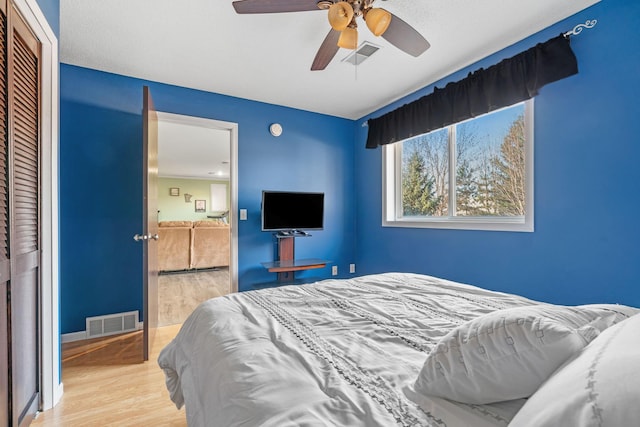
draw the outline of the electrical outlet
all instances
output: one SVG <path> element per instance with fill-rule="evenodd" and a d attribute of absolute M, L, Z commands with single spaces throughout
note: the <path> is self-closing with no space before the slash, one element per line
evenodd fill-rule
<path fill-rule="evenodd" d="M 349 272 L 351 273 L 355 273 L 356 269 L 355 271 L 355 264 L 350 264 L 349 268 Z"/>
<path fill-rule="evenodd" d="M 240 209 L 240 220 L 247 220 L 247 209 Z"/>
<path fill-rule="evenodd" d="M 332 275 L 334 276 L 338 275 L 338 266 L 334 266 L 336 265 L 332 266 Z"/>

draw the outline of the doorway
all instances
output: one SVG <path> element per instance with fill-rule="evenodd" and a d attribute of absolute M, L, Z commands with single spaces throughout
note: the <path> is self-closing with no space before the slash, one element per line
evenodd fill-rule
<path fill-rule="evenodd" d="M 160 239 L 158 243 L 158 265 L 160 273 L 158 284 L 158 326 L 182 323 L 198 304 L 210 298 L 237 291 L 237 225 L 235 215 L 237 211 L 237 124 L 198 117 L 158 112 L 158 219 Z"/>

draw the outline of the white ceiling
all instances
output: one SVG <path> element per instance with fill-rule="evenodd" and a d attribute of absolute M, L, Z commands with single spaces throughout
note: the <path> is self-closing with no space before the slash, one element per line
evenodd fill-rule
<path fill-rule="evenodd" d="M 530 35 L 593 4 L 599 0 L 413 0 L 377 0 L 375 6 L 385 8 L 417 29 L 431 44 L 431 48 L 417 58 L 404 53 L 380 38 L 373 36 L 361 21 L 359 26 L 360 42 L 367 40 L 383 48 L 358 67 L 341 61 L 351 52 L 342 48 L 324 71 L 310 71 L 310 66 L 319 47 L 330 29 L 325 11 L 248 15 L 236 15 L 231 0 L 60 0 L 60 56 L 61 62 L 139 78 L 218 93 L 352 119 L 357 119 Z"/>
<path fill-rule="evenodd" d="M 417 59 L 403 52 L 381 38 L 373 36 L 360 20 L 359 42 L 368 41 L 382 48 L 358 67 L 342 61 L 351 51 L 341 49 L 324 71 L 309 71 L 317 51 L 330 29 L 325 11 L 248 15 L 237 15 L 230 0 L 60 0 L 60 62 L 118 74 L 352 119 L 358 119 L 394 101 L 522 39 L 599 1 L 595 0 L 413 0 L 377 0 L 375 6 L 385 8 L 418 30 L 432 46 Z M 161 120 L 159 130 L 159 172 L 161 176 L 212 178 L 228 178 L 229 168 L 221 162 L 229 160 L 228 132 Z"/>
<path fill-rule="evenodd" d="M 228 180 L 230 173 L 230 131 L 194 124 L 192 120 L 187 122 L 182 120 L 175 114 L 159 113 L 158 130 L 158 165 L 159 177 L 196 178 L 214 180 Z"/>

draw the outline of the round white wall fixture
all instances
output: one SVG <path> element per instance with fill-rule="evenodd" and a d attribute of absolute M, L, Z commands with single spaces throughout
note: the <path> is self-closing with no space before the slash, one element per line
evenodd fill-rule
<path fill-rule="evenodd" d="M 283 130 L 282 126 L 278 123 L 272 123 L 269 128 L 270 132 L 273 136 L 277 137 L 281 135 Z"/>

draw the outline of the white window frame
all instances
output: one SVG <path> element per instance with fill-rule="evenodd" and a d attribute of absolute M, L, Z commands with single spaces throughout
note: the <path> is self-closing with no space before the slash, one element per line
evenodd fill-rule
<path fill-rule="evenodd" d="M 534 107 L 533 98 L 524 102 L 525 110 L 525 194 L 526 212 L 524 216 L 512 217 L 493 216 L 487 217 L 454 216 L 444 217 L 403 217 L 401 210 L 401 177 L 402 173 L 401 154 L 402 144 L 396 143 L 382 146 L 382 227 L 428 228 L 468 230 L 530 232 L 534 232 Z M 449 167 L 449 182 L 450 188 L 455 188 L 455 168 Z M 455 146 L 449 144 L 449 157 L 455 159 Z M 455 203 L 455 196 L 451 196 L 453 203 Z"/>

